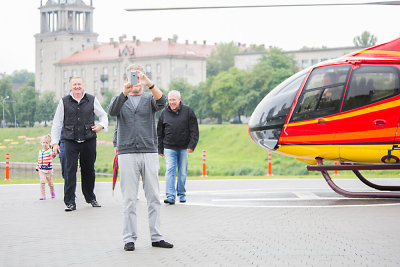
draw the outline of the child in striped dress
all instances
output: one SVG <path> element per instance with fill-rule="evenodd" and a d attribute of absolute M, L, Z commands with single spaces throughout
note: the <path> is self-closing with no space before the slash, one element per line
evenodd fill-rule
<path fill-rule="evenodd" d="M 46 179 L 50 188 L 51 196 L 52 198 L 56 198 L 55 197 L 54 187 L 52 179 L 53 175 L 52 161 L 53 155 L 52 150 L 50 147 L 51 139 L 50 135 L 46 135 L 41 138 L 41 142 L 42 148 L 39 152 L 37 166 L 36 165 L 36 170 L 39 174 L 40 179 L 41 191 L 42 196 L 41 196 L 40 200 L 46 200 L 45 187 Z"/>

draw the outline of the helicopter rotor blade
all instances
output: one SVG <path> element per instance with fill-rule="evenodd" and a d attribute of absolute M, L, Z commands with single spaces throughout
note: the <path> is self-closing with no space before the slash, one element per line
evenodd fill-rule
<path fill-rule="evenodd" d="M 203 6 L 181 7 L 175 7 L 153 8 L 142 8 L 124 9 L 130 12 L 151 11 L 155 11 L 178 10 L 188 10 L 211 9 L 223 9 L 246 8 L 263 8 L 286 7 L 300 7 L 323 6 L 350 6 L 373 5 L 400 5 L 400 1 L 379 1 L 377 2 L 351 3 L 325 3 L 303 4 L 298 4 L 276 5 L 247 5 L 225 6 Z"/>

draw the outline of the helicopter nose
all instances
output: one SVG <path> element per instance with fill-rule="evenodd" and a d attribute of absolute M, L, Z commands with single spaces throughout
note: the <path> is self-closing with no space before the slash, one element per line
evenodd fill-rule
<path fill-rule="evenodd" d="M 278 142 L 284 126 L 292 106 L 297 93 L 299 90 L 304 80 L 308 70 L 304 70 L 287 79 L 268 93 L 255 109 L 249 121 L 249 134 L 252 140 L 259 146 L 272 150 L 276 150 L 278 147 Z"/>
<path fill-rule="evenodd" d="M 274 151 L 277 147 L 278 142 L 283 126 L 283 122 L 285 121 L 286 117 L 278 119 L 273 116 L 275 110 L 275 106 L 270 104 L 270 101 L 264 101 L 265 99 L 257 106 L 250 119 L 249 124 L 249 134 L 251 138 L 256 144 L 260 146 Z"/>

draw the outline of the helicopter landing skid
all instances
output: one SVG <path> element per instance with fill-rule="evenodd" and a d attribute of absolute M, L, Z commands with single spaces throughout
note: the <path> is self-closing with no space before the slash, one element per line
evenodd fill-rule
<path fill-rule="evenodd" d="M 371 187 L 382 191 L 386 190 L 395 191 L 400 191 L 400 186 L 384 186 L 375 184 L 367 180 L 358 170 L 379 170 L 400 169 L 400 164 L 380 164 L 358 165 L 323 165 L 323 161 L 322 158 L 316 158 L 318 165 L 308 165 L 307 168 L 308 171 L 320 171 L 326 181 L 331 188 L 337 193 L 346 197 L 365 198 L 400 198 L 400 193 L 392 192 L 353 192 L 345 190 L 337 186 L 332 180 L 330 176 L 327 171 L 330 170 L 350 170 L 354 172 L 357 177 L 365 184 Z"/>

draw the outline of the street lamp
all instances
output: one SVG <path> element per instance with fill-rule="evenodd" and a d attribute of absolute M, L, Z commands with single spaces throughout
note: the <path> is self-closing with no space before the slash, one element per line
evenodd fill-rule
<path fill-rule="evenodd" d="M 3 129 L 5 124 L 4 115 L 4 105 L 5 99 L 6 101 L 9 97 L 10 96 L 5 96 L 7 97 L 3 98 L 2 102 L 3 110 L 2 125 Z"/>

